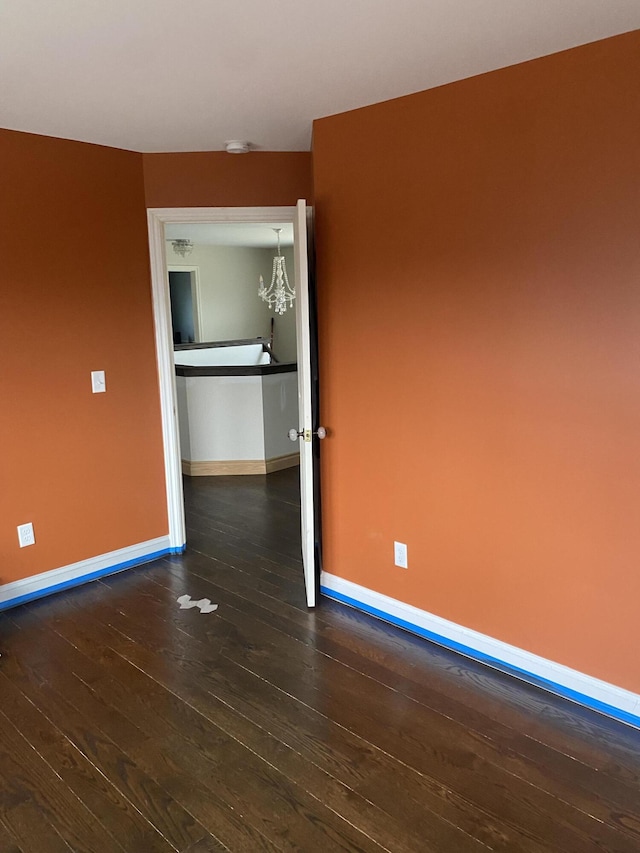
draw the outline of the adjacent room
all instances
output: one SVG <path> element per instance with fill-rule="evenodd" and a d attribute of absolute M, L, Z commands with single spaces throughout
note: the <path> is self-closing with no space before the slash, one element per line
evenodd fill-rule
<path fill-rule="evenodd" d="M 219 223 L 191 223 L 166 226 L 166 266 L 170 298 L 182 473 L 191 476 L 266 473 L 299 464 L 299 453 L 288 437 L 289 430 L 298 426 L 298 397 L 296 316 L 293 298 L 286 300 L 280 313 L 258 292 L 265 275 L 271 280 L 276 259 L 281 259 L 283 281 L 289 282 L 287 269 L 291 270 L 292 282 L 289 289 L 293 295 L 293 223 Z"/>

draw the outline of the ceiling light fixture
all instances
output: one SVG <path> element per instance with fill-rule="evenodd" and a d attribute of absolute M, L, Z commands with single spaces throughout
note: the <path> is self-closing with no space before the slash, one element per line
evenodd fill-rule
<path fill-rule="evenodd" d="M 259 278 L 259 284 L 258 295 L 266 302 L 269 307 L 273 307 L 275 312 L 282 315 L 293 302 L 295 298 L 295 288 L 291 288 L 288 279 L 286 270 L 285 259 L 280 250 L 280 236 L 281 228 L 273 228 L 277 236 L 277 254 L 273 259 L 272 277 L 270 285 L 266 289 L 262 275 Z"/>
<path fill-rule="evenodd" d="M 187 239 L 176 239 L 172 241 L 172 247 L 174 252 L 184 258 L 192 252 L 194 244 L 191 240 Z"/>
<path fill-rule="evenodd" d="M 242 154 L 250 152 L 250 143 L 246 141 L 240 140 L 231 140 L 225 143 L 225 149 L 227 153 L 234 154 Z"/>

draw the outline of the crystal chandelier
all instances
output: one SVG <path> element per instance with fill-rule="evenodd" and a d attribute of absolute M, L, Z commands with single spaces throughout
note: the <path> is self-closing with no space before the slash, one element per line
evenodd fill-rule
<path fill-rule="evenodd" d="M 188 239 L 176 239 L 172 241 L 172 246 L 174 253 L 178 254 L 183 258 L 190 254 L 193 249 L 193 242 Z"/>
<path fill-rule="evenodd" d="M 275 312 L 281 315 L 284 314 L 295 298 L 295 288 L 291 288 L 288 280 L 285 263 L 285 259 L 280 250 L 280 236 L 281 228 L 273 228 L 277 236 L 277 254 L 273 259 L 272 277 L 269 287 L 265 287 L 263 276 L 259 276 L 259 284 L 258 295 L 266 302 L 269 307 L 273 307 Z"/>

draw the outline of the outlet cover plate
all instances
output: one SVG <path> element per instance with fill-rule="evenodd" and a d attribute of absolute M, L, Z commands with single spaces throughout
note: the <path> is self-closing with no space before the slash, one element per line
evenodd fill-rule
<path fill-rule="evenodd" d="M 106 384 L 105 373 L 102 369 L 98 371 L 92 371 L 91 373 L 92 393 L 99 393 L 106 392 Z"/>
<path fill-rule="evenodd" d="M 26 523 L 28 524 L 19 525 L 17 528 L 19 544 L 20 548 L 26 547 L 35 544 L 35 537 L 32 523 Z"/>
<path fill-rule="evenodd" d="M 396 566 L 403 568 L 408 568 L 408 555 L 407 544 L 395 541 L 394 542 L 394 562 Z"/>

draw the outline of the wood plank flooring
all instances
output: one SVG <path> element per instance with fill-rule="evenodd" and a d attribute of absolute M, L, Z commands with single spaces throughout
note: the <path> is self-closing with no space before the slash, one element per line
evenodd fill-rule
<path fill-rule="evenodd" d="M 0 853 L 210 853 L 214 851 L 351 851 L 413 853 L 479 853 L 486 851 L 638 853 L 640 846 L 640 732 L 535 689 L 324 598 L 313 613 L 306 609 L 300 560 L 297 468 L 264 476 L 185 478 L 189 547 L 184 556 L 165 559 L 3 613 L 0 624 Z M 214 613 L 180 609 L 175 599 L 184 594 L 220 605 Z"/>

